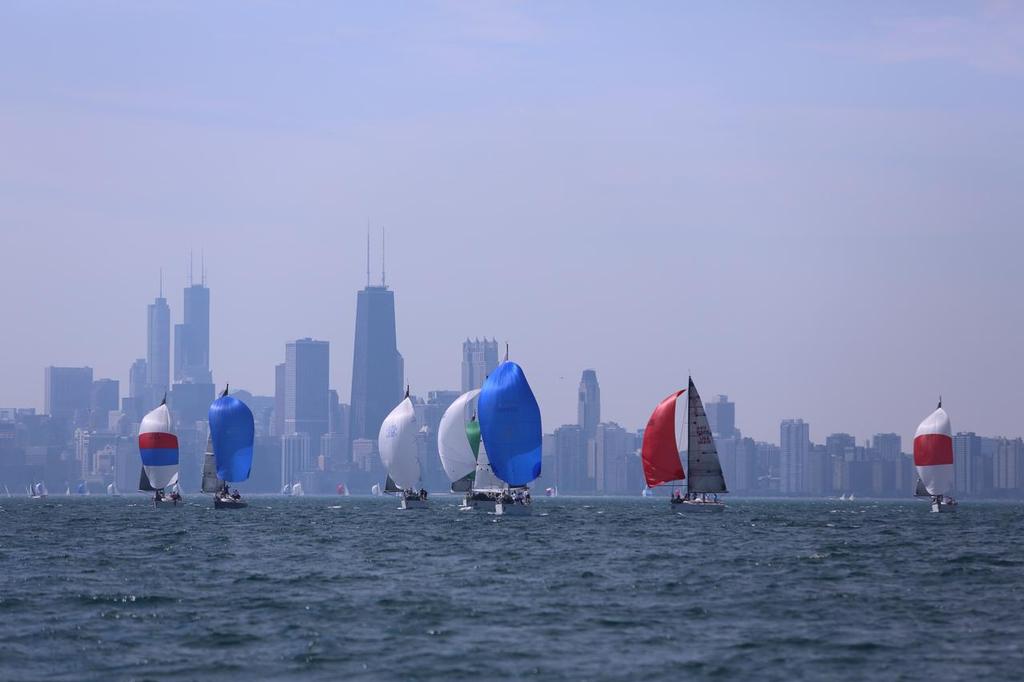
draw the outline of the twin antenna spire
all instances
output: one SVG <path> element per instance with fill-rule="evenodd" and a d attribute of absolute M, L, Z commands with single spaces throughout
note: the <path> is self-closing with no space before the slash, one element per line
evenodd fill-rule
<path fill-rule="evenodd" d="M 385 258 L 386 254 L 385 243 L 385 231 L 383 227 L 381 229 L 381 281 L 380 286 L 386 289 L 386 263 Z M 367 282 L 367 287 L 371 287 L 371 275 L 370 258 L 371 254 L 370 239 L 370 226 L 368 220 L 367 227 L 367 266 L 366 270 Z"/>
<path fill-rule="evenodd" d="M 189 262 L 187 276 L 188 286 L 194 286 L 194 258 L 193 251 L 190 249 L 189 258 Z M 207 271 L 205 265 L 205 251 L 201 249 L 201 283 L 205 288 L 207 279 Z"/>

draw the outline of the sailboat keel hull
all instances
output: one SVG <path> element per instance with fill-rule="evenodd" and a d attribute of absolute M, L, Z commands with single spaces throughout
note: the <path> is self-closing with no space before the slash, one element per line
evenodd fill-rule
<path fill-rule="evenodd" d="M 725 511 L 725 504 L 720 502 L 706 501 L 685 500 L 680 502 L 671 502 L 671 509 L 676 512 L 685 513 L 719 513 Z"/>
<path fill-rule="evenodd" d="M 494 514 L 506 516 L 528 516 L 532 514 L 531 505 L 516 503 L 497 502 L 494 506 Z"/>
<path fill-rule="evenodd" d="M 249 505 L 247 502 L 240 500 L 216 498 L 214 500 L 214 505 L 215 509 L 240 509 L 245 508 Z"/>

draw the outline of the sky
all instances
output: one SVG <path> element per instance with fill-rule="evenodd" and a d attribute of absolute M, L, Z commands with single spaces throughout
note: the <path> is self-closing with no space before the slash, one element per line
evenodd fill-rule
<path fill-rule="evenodd" d="M 88 365 L 126 387 L 129 364 L 145 354 L 146 306 L 158 293 L 160 270 L 175 323 L 180 321 L 189 252 L 206 262 L 211 293 L 211 363 L 215 380 L 268 395 L 287 340 L 309 336 L 331 343 L 331 384 L 348 401 L 356 293 L 366 282 L 366 225 L 387 230 L 387 283 L 396 293 L 398 340 L 413 393 L 460 386 L 461 341 L 479 335 L 507 341 L 538 395 L 546 432 L 576 420 L 576 391 L 582 369 L 596 368 L 602 392 L 602 418 L 641 428 L 658 401 L 693 377 L 704 399 L 729 394 L 743 434 L 777 443 L 780 419 L 804 417 L 816 442 L 839 430 L 865 439 L 878 432 L 900 432 L 906 446 L 941 392 L 955 429 L 1010 436 L 1024 434 L 1024 251 L 1024 4 L 1008 2 L 641 2 L 380 2 L 11 2 L 0 3 L 0 406 L 43 406 L 43 367 Z"/>

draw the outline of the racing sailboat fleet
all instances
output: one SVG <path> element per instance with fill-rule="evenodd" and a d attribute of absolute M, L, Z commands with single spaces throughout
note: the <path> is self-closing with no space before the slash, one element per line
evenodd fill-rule
<path fill-rule="evenodd" d="M 646 482 L 649 488 L 686 481 L 686 494 L 674 489 L 671 501 L 672 509 L 684 512 L 721 512 L 726 506 L 718 500 L 718 494 L 727 492 L 724 477 L 704 408 L 691 377 L 687 388 L 674 392 L 657 405 L 644 432 L 641 455 Z M 687 391 L 687 468 L 683 469 L 675 433 L 675 417 L 678 398 Z"/>

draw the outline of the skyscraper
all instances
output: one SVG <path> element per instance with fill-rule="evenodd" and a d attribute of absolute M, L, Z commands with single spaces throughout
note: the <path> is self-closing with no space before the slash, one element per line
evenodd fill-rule
<path fill-rule="evenodd" d="M 110 379 L 99 379 L 92 382 L 90 393 L 90 414 L 89 425 L 91 429 L 104 431 L 108 430 L 110 412 L 117 411 L 119 406 L 119 381 Z"/>
<path fill-rule="evenodd" d="M 401 401 L 404 390 L 404 361 L 397 348 L 394 294 L 383 282 L 378 286 L 368 285 L 358 292 L 351 391 L 351 439 L 371 439 L 376 442 L 381 424 L 389 412 Z"/>
<path fill-rule="evenodd" d="M 799 494 L 804 492 L 804 469 L 808 459 L 810 447 L 809 430 L 809 425 L 800 419 L 782 421 L 780 427 L 780 466 L 779 470 L 780 490 L 781 494 Z"/>
<path fill-rule="evenodd" d="M 981 477 L 977 475 L 981 461 L 982 439 L 973 432 L 959 432 L 953 437 L 955 489 L 961 494 L 977 494 L 980 490 L 980 481 Z"/>
<path fill-rule="evenodd" d="M 591 369 L 585 369 L 582 374 L 578 392 L 578 424 L 582 430 L 585 442 L 595 437 L 600 420 L 600 390 L 595 370 Z"/>
<path fill-rule="evenodd" d="M 735 427 L 735 403 L 731 402 L 726 395 L 718 395 L 716 401 L 705 403 L 705 409 L 710 428 L 714 437 L 724 439 L 740 436 Z"/>
<path fill-rule="evenodd" d="M 212 383 L 209 361 L 210 335 L 210 291 L 205 285 L 205 275 L 201 284 L 192 283 L 184 289 L 184 304 L 183 323 L 175 326 L 175 381 L 201 384 Z"/>
<path fill-rule="evenodd" d="M 66 421 L 77 426 L 83 426 L 87 424 L 90 412 L 93 377 L 93 370 L 89 367 L 50 367 L 45 368 L 45 383 L 44 387 L 45 413 L 56 419 Z"/>
<path fill-rule="evenodd" d="M 329 342 L 319 341 L 307 337 L 286 344 L 285 381 L 285 435 L 303 433 L 309 436 L 310 447 L 314 449 L 312 457 L 317 457 L 322 435 L 328 432 L 329 362 Z"/>
<path fill-rule="evenodd" d="M 275 364 L 275 383 L 274 406 L 273 435 L 279 437 L 285 434 L 285 424 L 287 373 L 287 367 L 286 363 Z"/>
<path fill-rule="evenodd" d="M 148 399 L 152 401 L 159 400 L 168 389 L 170 384 L 170 309 L 161 291 L 160 295 L 153 302 L 147 306 L 147 350 L 146 367 L 147 375 L 146 382 L 149 394 Z"/>
<path fill-rule="evenodd" d="M 471 341 L 467 338 L 463 345 L 462 374 L 462 391 L 466 392 L 470 390 L 481 388 L 486 378 L 498 365 L 498 343 L 493 339 L 489 341 L 485 338 L 482 342 L 479 338 Z"/>

